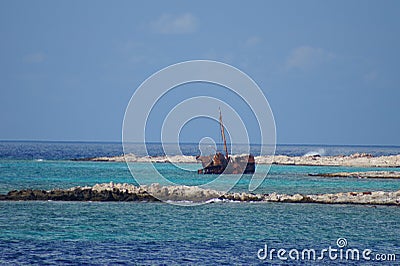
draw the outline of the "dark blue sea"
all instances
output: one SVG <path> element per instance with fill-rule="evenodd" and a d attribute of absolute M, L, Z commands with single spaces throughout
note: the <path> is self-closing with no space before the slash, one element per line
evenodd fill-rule
<path fill-rule="evenodd" d="M 376 206 L 221 202 L 193 206 L 177 206 L 165 203 L 135 202 L 131 203 L 113 202 L 5 202 L 0 202 L 0 264 L 18 264 L 37 265 L 50 264 L 73 265 L 133 264 L 146 265 L 205 265 L 304 264 L 370 264 L 397 265 L 400 259 L 400 207 Z M 117 143 L 38 142 L 0 142 L 0 194 L 14 189 L 33 188 L 42 189 L 65 188 L 111 182 L 136 184 L 125 163 L 74 161 L 70 159 L 122 155 L 122 145 Z M 284 166 L 274 166 L 256 193 L 323 193 L 382 190 L 389 191 L 400 190 L 400 180 L 391 180 L 340 178 L 324 178 L 308 176 L 309 173 L 339 171 L 376 170 L 370 168 Z M 299 155 L 314 153 L 325 155 L 351 154 L 356 152 L 377 155 L 400 154 L 400 147 L 356 146 L 278 145 L 276 154 Z M 171 164 L 158 164 L 159 171 L 164 171 L 170 179 L 182 184 L 195 185 L 199 178 L 195 173 L 177 171 Z M 197 155 L 199 151 L 195 144 L 181 145 L 182 153 L 186 155 Z M 163 154 L 161 144 L 148 144 L 148 153 L 153 156 Z M 243 178 L 232 190 L 238 192 L 247 192 L 249 179 Z M 361 258 L 346 259 L 344 255 L 349 250 L 359 250 Z M 329 248 L 337 250 L 334 260 L 325 252 L 322 259 L 318 259 L 322 251 Z M 303 250 L 315 250 L 316 258 L 300 258 Z M 269 256 L 272 249 L 272 257 L 260 258 L 264 251 L 267 244 Z M 367 258 L 362 257 L 361 253 L 369 248 L 371 252 Z M 347 244 L 339 247 L 337 241 L 345 239 Z M 251 152 L 257 154 L 259 147 L 254 145 Z M 198 169 L 199 165 L 188 164 L 188 168 Z M 286 251 L 282 256 L 278 258 L 278 249 Z M 138 151 L 137 155 L 144 156 L 146 151 Z M 147 168 L 150 164 L 142 163 L 140 167 Z M 399 171 L 400 169 L 390 169 L 380 168 L 384 170 Z M 297 250 L 301 254 L 296 258 Z"/>

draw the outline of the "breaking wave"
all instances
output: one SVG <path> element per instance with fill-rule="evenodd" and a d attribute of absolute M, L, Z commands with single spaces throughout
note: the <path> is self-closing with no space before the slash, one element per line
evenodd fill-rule
<path fill-rule="evenodd" d="M 308 156 L 324 156 L 326 153 L 325 149 L 321 149 L 323 148 L 319 149 L 315 151 L 310 151 L 304 154 L 303 156 L 307 157 Z"/>

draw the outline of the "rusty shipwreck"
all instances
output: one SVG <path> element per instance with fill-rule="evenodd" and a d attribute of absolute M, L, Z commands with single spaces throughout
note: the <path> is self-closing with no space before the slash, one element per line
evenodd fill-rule
<path fill-rule="evenodd" d="M 222 114 L 220 109 L 219 112 L 219 120 L 225 155 L 217 151 L 215 155 L 205 156 L 197 156 L 196 159 L 202 163 L 203 168 L 198 170 L 198 174 L 253 174 L 255 171 L 255 163 L 254 156 L 250 154 L 248 155 L 233 156 L 229 156 L 226 141 L 225 132 L 222 120 Z"/>

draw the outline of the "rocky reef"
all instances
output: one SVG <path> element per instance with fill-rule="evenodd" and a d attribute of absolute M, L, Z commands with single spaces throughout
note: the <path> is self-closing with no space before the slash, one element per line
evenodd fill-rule
<path fill-rule="evenodd" d="M 400 155 L 381 156 L 375 157 L 369 154 L 363 153 L 358 153 L 347 156 L 342 155 L 334 156 L 322 156 L 318 155 L 302 156 L 288 156 L 284 155 L 268 156 L 256 156 L 254 161 L 258 164 L 294 165 L 305 166 L 339 166 L 362 167 L 400 167 Z M 197 163 L 195 156 L 137 156 L 132 154 L 118 156 L 75 159 L 73 160 L 84 161 L 109 162 L 145 162 L 164 163 L 168 162 L 177 163 Z"/>
<path fill-rule="evenodd" d="M 342 155 L 334 156 L 321 156 L 317 155 L 309 156 L 296 156 L 292 157 L 279 155 L 272 158 L 262 157 L 256 157 L 256 163 L 262 164 L 267 163 L 272 160 L 272 164 L 283 165 L 315 166 L 335 166 L 358 167 L 400 167 L 400 155 L 381 156 L 375 157 L 369 154 L 361 153 L 362 154 L 357 153 L 347 156 Z"/>
<path fill-rule="evenodd" d="M 310 172 L 309 176 L 333 177 L 357 178 L 366 178 L 387 179 L 400 179 L 400 171 L 368 171 L 364 172 L 344 172 L 324 173 L 320 173 L 315 174 Z"/>
<path fill-rule="evenodd" d="M 111 182 L 106 184 L 97 184 L 92 187 L 75 187 L 67 189 L 56 189 L 48 191 L 27 189 L 11 191 L 4 195 L 0 195 L 0 200 L 19 201 L 39 200 L 44 201 L 150 201 L 168 201 L 181 202 L 179 201 L 200 202 L 231 201 L 254 202 L 276 202 L 299 203 L 343 204 L 391 205 L 400 206 L 400 191 L 390 192 L 379 191 L 369 192 L 345 192 L 329 194 L 311 194 L 307 195 L 299 194 L 290 195 L 273 193 L 269 194 L 235 193 L 223 193 L 218 191 L 189 186 L 161 186 L 158 184 L 137 187 L 130 184 L 115 184 Z"/>

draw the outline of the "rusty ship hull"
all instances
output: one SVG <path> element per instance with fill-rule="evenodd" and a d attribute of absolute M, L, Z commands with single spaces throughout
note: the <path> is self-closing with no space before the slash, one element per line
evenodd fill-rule
<path fill-rule="evenodd" d="M 253 174 L 255 171 L 255 166 L 254 156 L 250 154 L 251 155 L 244 155 L 231 157 L 227 160 L 221 153 L 217 153 L 213 157 L 212 155 L 208 156 L 197 156 L 196 159 L 202 163 L 203 168 L 198 170 L 198 174 Z"/>
<path fill-rule="evenodd" d="M 229 156 L 226 141 L 225 135 L 225 131 L 222 120 L 222 114 L 220 109 L 219 112 L 220 113 L 219 120 L 220 126 L 222 141 L 223 139 L 225 155 L 218 151 L 215 155 L 205 156 L 197 156 L 196 159 L 202 163 L 203 168 L 198 170 L 198 174 L 254 174 L 256 166 L 255 163 L 254 156 L 250 154 L 249 155 Z"/>

